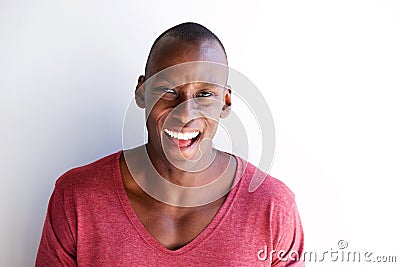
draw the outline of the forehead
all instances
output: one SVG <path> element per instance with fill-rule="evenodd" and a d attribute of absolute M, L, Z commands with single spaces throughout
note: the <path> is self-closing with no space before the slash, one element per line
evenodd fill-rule
<path fill-rule="evenodd" d="M 145 86 L 150 86 L 151 87 L 163 85 L 174 88 L 182 85 L 191 84 L 208 84 L 208 86 L 214 85 L 222 87 L 225 87 L 226 85 L 229 73 L 229 69 L 228 66 L 223 64 L 205 61 L 195 61 L 193 62 L 189 62 L 177 64 L 162 70 L 158 72 L 152 76 L 146 81 Z"/>
<path fill-rule="evenodd" d="M 211 40 L 201 40 L 194 42 L 190 42 L 170 36 L 165 36 L 158 42 L 149 57 L 148 64 L 146 71 L 146 76 L 149 77 L 160 71 L 183 63 L 199 61 L 208 62 L 212 62 L 227 65 L 226 55 L 222 47 L 217 41 Z"/>

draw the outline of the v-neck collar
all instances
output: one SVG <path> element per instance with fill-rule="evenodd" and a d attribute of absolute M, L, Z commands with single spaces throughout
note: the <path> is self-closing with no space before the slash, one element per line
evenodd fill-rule
<path fill-rule="evenodd" d="M 237 166 L 233 183 L 234 185 L 228 193 L 225 200 L 209 224 L 191 241 L 179 249 L 171 250 L 163 246 L 145 227 L 138 217 L 130 202 L 124 187 L 120 166 L 120 157 L 123 152 L 122 150 L 117 152 L 115 156 L 114 167 L 115 169 L 113 173 L 114 183 L 121 205 L 127 216 L 135 229 L 144 241 L 149 245 L 168 255 L 179 255 L 187 252 L 195 248 L 211 235 L 221 223 L 231 207 L 239 187 L 242 181 L 241 177 L 240 177 L 243 172 L 243 163 L 240 157 L 233 155 L 237 162 Z M 238 182 L 237 179 L 241 179 Z"/>

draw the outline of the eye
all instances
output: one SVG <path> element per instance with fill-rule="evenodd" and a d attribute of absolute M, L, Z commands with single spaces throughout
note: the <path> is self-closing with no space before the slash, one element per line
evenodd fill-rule
<path fill-rule="evenodd" d="M 166 87 L 158 87 L 160 88 L 157 88 L 165 93 L 172 94 L 176 94 L 176 91 L 173 89 Z"/>
<path fill-rule="evenodd" d="M 196 96 L 201 97 L 209 97 L 215 95 L 213 93 L 209 92 L 201 92 Z"/>

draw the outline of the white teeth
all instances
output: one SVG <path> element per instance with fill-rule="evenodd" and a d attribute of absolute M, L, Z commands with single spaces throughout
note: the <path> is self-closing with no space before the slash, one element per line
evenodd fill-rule
<path fill-rule="evenodd" d="M 170 136 L 174 138 L 176 138 L 180 140 L 187 140 L 192 139 L 196 137 L 197 137 L 200 132 L 198 131 L 196 131 L 185 133 L 178 132 L 166 129 L 163 130 Z"/>

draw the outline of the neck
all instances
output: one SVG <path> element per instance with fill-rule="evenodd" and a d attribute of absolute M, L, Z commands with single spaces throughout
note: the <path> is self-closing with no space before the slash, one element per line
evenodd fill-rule
<path fill-rule="evenodd" d="M 141 146 L 132 150 L 128 150 L 124 152 L 125 161 L 130 172 L 135 181 L 144 192 L 160 201 L 171 205 L 178 206 L 192 207 L 206 204 L 214 201 L 225 195 L 230 190 L 236 171 L 236 161 L 234 157 L 222 152 L 216 150 L 214 160 L 208 168 L 196 173 L 186 172 L 172 166 L 165 164 L 158 158 L 158 154 L 151 152 L 151 146 L 146 152 L 146 146 Z"/>
<path fill-rule="evenodd" d="M 151 161 L 146 165 L 151 165 L 161 177 L 174 184 L 181 186 L 188 187 L 201 186 L 211 182 L 218 177 L 218 169 L 220 169 L 222 164 L 220 154 L 212 147 L 208 152 L 202 154 L 201 159 L 194 161 L 187 160 L 172 164 L 164 154 L 161 157 L 150 144 L 145 144 L 145 153 L 147 150 L 148 159 Z"/>

